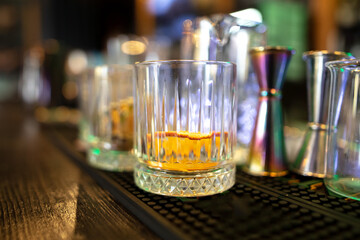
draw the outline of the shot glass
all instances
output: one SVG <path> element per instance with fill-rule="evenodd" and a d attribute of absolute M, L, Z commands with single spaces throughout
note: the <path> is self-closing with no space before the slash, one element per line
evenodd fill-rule
<path fill-rule="evenodd" d="M 236 106 L 235 65 L 227 62 L 182 60 L 173 60 L 171 61 L 156 61 L 144 62 L 136 64 L 136 82 L 135 86 L 136 106 L 136 127 L 135 152 L 139 161 L 134 170 L 135 183 L 143 190 L 162 195 L 190 197 L 210 195 L 220 193 L 232 187 L 235 181 L 235 165 L 233 161 L 233 150 L 236 144 Z"/>
<path fill-rule="evenodd" d="M 330 71 L 329 111 L 328 118 L 328 128 L 326 136 L 326 162 L 325 184 L 328 190 L 336 194 L 350 198 L 360 200 L 360 59 L 350 60 L 328 62 L 325 64 Z"/>
<path fill-rule="evenodd" d="M 103 169 L 115 171 L 132 171 L 136 158 L 132 155 L 134 132 L 133 92 L 134 76 L 133 72 L 134 68 L 130 65 L 107 65 L 103 66 L 95 67 L 93 84 L 92 88 L 94 89 L 90 103 L 90 112 L 89 135 L 88 141 L 89 145 L 88 156 L 88 161 L 90 165 Z"/>

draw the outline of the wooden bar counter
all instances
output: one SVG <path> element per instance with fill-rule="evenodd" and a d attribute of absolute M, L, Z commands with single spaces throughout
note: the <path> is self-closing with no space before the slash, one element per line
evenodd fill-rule
<path fill-rule="evenodd" d="M 0 220 L 0 239 L 159 239 L 156 235 L 112 198 L 110 194 L 97 185 L 92 179 L 52 144 L 42 131 L 40 125 L 28 111 L 16 103 L 0 103 Z"/>
<path fill-rule="evenodd" d="M 76 128 L 62 124 L 41 124 L 36 121 L 33 113 L 16 103 L 1 103 L 0 109 L 0 239 L 162 239 L 177 240 L 262 239 L 274 240 L 333 239 L 360 239 L 360 202 L 352 199 L 336 196 L 328 192 L 324 186 L 322 179 L 302 176 L 291 172 L 287 176 L 277 178 L 252 176 L 237 168 L 235 185 L 227 191 L 211 196 L 195 198 L 180 198 L 157 195 L 143 191 L 136 187 L 132 173 L 118 173 L 103 171 L 90 167 L 86 162 L 85 155 L 79 151 L 75 144 L 77 136 Z"/>

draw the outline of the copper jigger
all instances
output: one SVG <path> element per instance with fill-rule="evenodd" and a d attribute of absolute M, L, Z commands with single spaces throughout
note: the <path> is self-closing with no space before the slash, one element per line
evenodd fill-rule
<path fill-rule="evenodd" d="M 258 47 L 252 49 L 250 52 L 254 70 L 256 74 L 260 89 L 259 101 L 257 110 L 258 110 L 249 153 L 248 163 L 244 170 L 253 175 L 264 176 L 270 176 L 275 177 L 287 174 L 285 146 L 283 128 L 283 120 L 281 102 L 281 91 L 283 84 L 286 71 L 292 55 L 296 52 L 293 49 L 284 47 Z"/>
<path fill-rule="evenodd" d="M 338 51 L 333 52 L 325 51 L 308 51 L 303 54 L 303 59 L 306 63 L 307 75 L 307 85 L 308 109 L 309 113 L 308 120 L 308 126 L 304 138 L 302 146 L 291 168 L 291 170 L 302 175 L 323 178 L 325 173 L 325 135 L 327 128 L 328 102 L 329 86 L 327 81 L 330 79 L 326 76 L 330 73 L 326 71 L 325 62 L 353 58 L 350 54 Z"/>

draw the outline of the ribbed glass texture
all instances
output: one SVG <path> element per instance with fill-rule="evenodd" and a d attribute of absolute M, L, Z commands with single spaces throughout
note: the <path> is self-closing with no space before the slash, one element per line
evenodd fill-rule
<path fill-rule="evenodd" d="M 232 154 L 236 136 L 235 82 L 234 75 L 234 65 L 226 62 L 200 61 L 184 61 L 145 62 L 136 65 L 137 77 L 135 90 L 136 100 L 136 114 L 137 118 L 135 150 L 141 161 L 150 167 L 164 170 L 181 171 L 189 172 L 194 171 L 205 171 L 218 168 L 232 160 Z"/>

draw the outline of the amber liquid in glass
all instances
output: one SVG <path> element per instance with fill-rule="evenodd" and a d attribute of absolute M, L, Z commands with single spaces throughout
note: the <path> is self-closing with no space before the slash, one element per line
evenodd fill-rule
<path fill-rule="evenodd" d="M 122 151 L 130 151 L 133 147 L 133 130 L 134 126 L 133 111 L 133 98 L 129 98 L 127 99 L 123 99 L 116 103 L 112 104 L 111 108 L 112 134 L 112 149 Z"/>
<path fill-rule="evenodd" d="M 220 163 L 220 154 L 228 152 L 228 133 L 224 132 L 222 137 L 223 141 L 221 144 L 221 132 L 215 132 L 207 134 L 201 133 L 192 133 L 184 131 L 178 132 L 169 131 L 167 132 L 155 132 L 153 139 L 150 133 L 147 136 L 147 156 L 155 156 L 155 160 L 151 160 L 146 162 L 149 166 L 165 170 L 184 171 L 191 171 L 208 170 L 216 168 Z"/>

